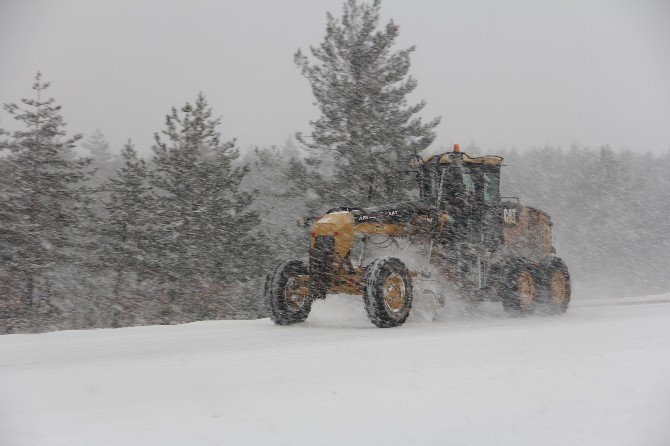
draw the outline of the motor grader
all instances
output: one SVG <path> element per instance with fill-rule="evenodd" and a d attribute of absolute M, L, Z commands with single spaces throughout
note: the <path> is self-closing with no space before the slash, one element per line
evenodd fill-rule
<path fill-rule="evenodd" d="M 279 262 L 266 276 L 265 295 L 271 318 L 278 326 L 302 322 L 307 319 L 313 301 L 335 293 L 361 295 L 370 321 L 378 327 L 396 327 L 406 322 L 412 308 L 414 285 L 434 281 L 456 289 L 458 295 L 470 303 L 485 301 L 500 301 L 505 311 L 513 315 L 530 314 L 539 310 L 562 314 L 568 307 L 571 295 L 570 278 L 566 265 L 555 253 L 552 243 L 552 223 L 549 215 L 537 209 L 520 205 L 518 199 L 500 196 L 500 171 L 503 159 L 498 156 L 471 157 L 455 146 L 452 152 L 417 158 L 411 167 L 418 181 L 419 196 L 417 200 L 375 207 L 332 209 L 312 222 L 308 261 L 292 260 Z M 395 252 L 415 251 L 413 268 L 401 255 L 385 255 L 383 247 L 400 246 L 407 246 Z M 444 305 L 444 297 L 431 291 L 438 305 Z"/>

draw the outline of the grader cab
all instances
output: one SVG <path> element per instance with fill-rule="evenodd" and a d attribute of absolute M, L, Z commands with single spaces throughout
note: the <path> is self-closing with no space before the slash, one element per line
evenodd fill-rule
<path fill-rule="evenodd" d="M 340 208 L 331 210 L 316 220 L 310 230 L 309 261 L 293 260 L 279 262 L 266 277 L 265 295 L 271 318 L 278 326 L 303 322 L 308 316 L 313 301 L 335 293 L 361 295 L 371 322 L 380 327 L 394 327 L 404 323 L 411 310 L 415 286 L 428 278 L 456 288 L 461 297 L 473 304 L 484 300 L 501 301 L 506 312 L 516 315 L 529 314 L 539 310 L 557 313 L 565 313 L 570 301 L 570 277 L 565 263 L 553 254 L 551 217 L 536 209 L 520 205 L 517 199 L 500 199 L 500 170 L 503 158 L 496 156 L 472 157 L 460 151 L 456 144 L 454 151 L 418 159 L 411 165 L 418 177 L 419 200 L 366 208 Z M 388 256 L 380 246 L 400 246 L 401 242 L 409 248 Z M 404 259 L 402 252 L 410 249 L 421 258 Z M 437 302 L 442 305 L 445 301 L 438 296 Z"/>

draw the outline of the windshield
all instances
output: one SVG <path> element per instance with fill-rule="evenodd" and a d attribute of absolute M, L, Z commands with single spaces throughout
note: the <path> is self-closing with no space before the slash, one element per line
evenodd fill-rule
<path fill-rule="evenodd" d="M 499 191 L 500 174 L 498 170 L 492 170 L 490 171 L 484 172 L 484 200 L 485 204 L 491 206 L 495 206 L 500 203 L 500 189 Z"/>
<path fill-rule="evenodd" d="M 440 180 L 440 174 L 437 165 L 431 165 L 424 167 L 421 177 L 420 198 L 427 203 L 433 203 L 437 200 Z"/>
<path fill-rule="evenodd" d="M 453 212 L 463 199 L 467 199 L 468 196 L 475 193 L 477 180 L 474 173 L 467 166 L 443 165 L 427 165 L 422 172 L 421 187 L 421 199 L 430 204 L 436 203 L 439 191 L 442 173 L 444 171 L 444 195 L 441 206 L 446 210 Z"/>
<path fill-rule="evenodd" d="M 441 173 L 444 169 L 444 196 L 442 202 L 442 206 L 447 212 L 460 213 L 468 203 L 482 202 L 488 206 L 495 206 L 500 202 L 499 183 L 499 169 L 492 169 L 488 166 L 450 165 L 434 165 L 426 165 L 422 171 L 420 187 L 421 199 L 429 204 L 436 203 L 439 189 Z"/>

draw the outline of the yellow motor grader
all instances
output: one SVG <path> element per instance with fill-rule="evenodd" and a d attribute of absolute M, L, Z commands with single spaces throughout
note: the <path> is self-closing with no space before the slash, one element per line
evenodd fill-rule
<path fill-rule="evenodd" d="M 314 221 L 310 231 L 311 241 L 308 261 L 292 260 L 279 262 L 266 276 L 265 295 L 271 318 L 278 326 L 303 322 L 307 318 L 313 301 L 334 293 L 362 295 L 369 320 L 378 327 L 394 327 L 405 323 L 412 307 L 414 283 L 432 279 L 456 288 L 459 295 L 470 302 L 501 301 L 505 312 L 515 315 L 529 314 L 539 309 L 547 312 L 564 313 L 568 307 L 571 295 L 570 278 L 566 265 L 555 253 L 552 243 L 552 222 L 545 212 L 519 204 L 519 199 L 500 197 L 500 170 L 503 158 L 497 156 L 470 157 L 455 145 L 452 152 L 419 158 L 411 165 L 418 179 L 419 200 L 374 207 L 333 209 Z M 384 247 L 397 246 L 406 246 L 395 252 L 418 251 L 419 263 L 412 269 L 401 255 L 384 255 Z M 436 300 L 443 305 L 445 300 L 438 296 Z"/>

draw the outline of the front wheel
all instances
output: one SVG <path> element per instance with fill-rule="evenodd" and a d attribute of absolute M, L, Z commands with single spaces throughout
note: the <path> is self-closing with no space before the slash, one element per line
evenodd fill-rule
<path fill-rule="evenodd" d="M 265 287 L 265 296 L 271 319 L 276 325 L 288 325 L 305 321 L 309 315 L 312 301 L 309 295 L 308 280 L 308 268 L 304 261 L 299 260 L 283 261 L 276 265 L 271 272 L 267 275 Z"/>
<path fill-rule="evenodd" d="M 412 303 L 412 284 L 409 272 L 406 267 L 398 258 L 384 257 L 376 260 L 366 268 L 364 280 L 364 298 L 367 314 L 372 323 L 381 328 L 387 328 L 402 325 L 409 315 Z"/>

